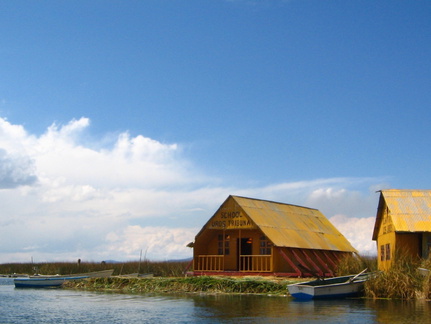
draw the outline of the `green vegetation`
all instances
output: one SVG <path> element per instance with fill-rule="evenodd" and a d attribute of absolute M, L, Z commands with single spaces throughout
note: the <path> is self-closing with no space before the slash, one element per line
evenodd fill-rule
<path fill-rule="evenodd" d="M 376 299 L 380 298 L 409 300 L 422 299 L 431 299 L 431 288 L 430 274 L 424 275 L 419 272 L 418 268 L 430 269 L 431 264 L 431 260 L 421 260 L 402 255 L 397 255 L 392 266 L 388 271 L 380 272 L 373 278 L 366 283 L 365 287 L 366 297 Z"/>
<path fill-rule="evenodd" d="M 66 283 L 66 288 L 93 290 L 116 291 L 130 293 L 229 293 L 256 294 L 287 295 L 287 290 L 286 285 L 295 281 L 284 279 L 280 279 L 257 277 L 242 277 L 234 278 L 228 277 L 201 276 L 197 277 L 167 278 L 123 278 L 119 277 L 99 278 L 91 278 L 80 281 Z"/>

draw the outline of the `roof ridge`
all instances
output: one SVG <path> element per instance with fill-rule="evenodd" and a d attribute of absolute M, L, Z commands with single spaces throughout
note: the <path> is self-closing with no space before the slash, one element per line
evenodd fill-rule
<path fill-rule="evenodd" d="M 379 190 L 376 192 L 392 191 L 405 191 L 403 192 L 424 191 L 431 192 L 431 189 L 381 189 L 383 190 Z"/>
<path fill-rule="evenodd" d="M 290 206 L 303 208 L 313 210 L 319 211 L 318 210 L 317 208 L 308 207 L 294 204 L 292 204 L 284 203 L 270 200 L 264 199 L 253 198 L 242 196 L 234 195 L 230 195 L 231 197 L 236 198 L 246 199 L 251 200 L 267 202 L 277 204 Z"/>

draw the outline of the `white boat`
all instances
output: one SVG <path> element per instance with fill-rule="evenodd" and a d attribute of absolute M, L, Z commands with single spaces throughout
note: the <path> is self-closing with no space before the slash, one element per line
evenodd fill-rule
<path fill-rule="evenodd" d="M 32 277 L 14 278 L 14 283 L 16 288 L 57 288 L 62 286 L 65 281 L 74 280 L 78 280 L 88 278 L 87 276 L 67 277 L 63 277 L 60 276 L 56 277 Z"/>
<path fill-rule="evenodd" d="M 293 297 L 300 300 L 321 299 L 330 299 L 352 297 L 356 297 L 363 294 L 365 282 L 370 278 L 370 274 L 364 272 L 368 269 L 366 269 L 358 274 L 354 275 L 330 278 L 326 279 L 319 279 L 311 281 L 288 285 L 287 287 L 290 294 Z"/>

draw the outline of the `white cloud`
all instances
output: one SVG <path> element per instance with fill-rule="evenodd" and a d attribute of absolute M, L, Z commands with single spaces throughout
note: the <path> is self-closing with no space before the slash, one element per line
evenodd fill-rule
<path fill-rule="evenodd" d="M 128 226 L 117 232 L 111 232 L 107 234 L 107 239 L 110 243 L 107 247 L 110 256 L 122 257 L 126 259 L 132 259 L 136 260 L 137 256 L 137 251 L 145 251 L 143 257 L 152 256 L 159 256 L 159 259 L 164 260 L 175 259 L 180 255 L 184 257 L 192 257 L 192 250 L 185 245 L 191 242 L 199 229 L 195 228 L 180 228 L 152 227 Z"/>
<path fill-rule="evenodd" d="M 4 149 L 0 149 L 0 189 L 13 188 L 24 185 L 30 185 L 36 182 L 37 178 L 34 174 L 34 167 L 32 161 L 26 156 L 14 154 L 10 154 L 6 151 Z"/>
<path fill-rule="evenodd" d="M 127 133 L 120 134 L 109 149 L 105 146 L 96 149 L 81 143 L 83 131 L 91 124 L 87 117 L 72 121 L 64 126 L 52 125 L 39 137 L 28 135 L 23 127 L 12 124 L 0 117 L 0 174 L 1 188 L 9 190 L 0 190 L 0 200 L 3 208 L 0 217 L 0 262 L 17 261 L 28 261 L 30 254 L 51 260 L 66 256 L 87 255 L 95 259 L 108 258 L 107 251 L 117 258 L 133 257 L 142 246 L 133 251 L 129 249 L 143 241 L 132 233 L 140 233 L 147 239 L 149 230 L 161 232 L 149 240 L 154 242 L 148 252 L 152 258 L 161 258 L 178 253 L 177 257 L 190 257 L 190 251 L 178 237 L 189 236 L 183 241 L 192 241 L 196 230 L 177 230 L 184 224 L 191 225 L 194 221 L 190 219 L 203 212 L 218 189 L 200 188 L 206 179 L 189 171 L 189 162 L 181 157 L 180 147 L 176 144 L 166 144 L 141 136 L 132 137 Z M 163 234 L 170 233 L 171 243 L 163 242 Z M 109 240 L 115 234 L 120 239 L 114 244 Z M 164 228 L 153 225 L 168 224 Z"/>
<path fill-rule="evenodd" d="M 0 189 L 13 188 L 23 185 L 29 185 L 35 183 L 37 179 L 35 173 L 33 161 L 28 155 L 25 148 L 30 145 L 33 140 L 31 136 L 28 136 L 23 127 L 11 124 L 7 121 L 0 118 Z"/>
<path fill-rule="evenodd" d="M 193 175 L 188 173 L 186 167 L 187 162 L 179 157 L 180 150 L 177 144 L 164 144 L 142 136 L 130 137 L 129 133 L 123 133 L 118 136 L 112 148 L 96 150 L 79 144 L 79 136 L 89 125 L 88 119 L 82 118 L 79 120 L 75 120 L 60 128 L 54 125 L 37 140 L 32 152 L 37 164 L 38 171 L 41 177 L 48 174 L 48 178 L 55 181 L 60 177 L 65 183 L 84 184 L 89 183 L 96 186 L 113 188 L 126 187 L 144 187 L 151 188 L 165 186 L 173 186 L 188 183 L 192 183 L 197 180 Z"/>
<path fill-rule="evenodd" d="M 109 147 L 102 138 L 101 145 L 86 143 L 84 134 L 91 124 L 87 117 L 72 121 L 65 125 L 52 125 L 40 136 L 29 135 L 24 128 L 0 118 L 0 200 L 2 207 L 0 215 L 0 262 L 29 261 L 31 257 L 39 261 L 92 260 L 97 261 L 109 259 L 129 260 L 138 258 L 140 250 L 146 250 L 148 259 L 159 260 L 190 257 L 192 252 L 186 245 L 213 214 L 229 194 L 272 200 L 317 208 L 322 211 L 359 250 L 369 251 L 373 243 L 368 234 L 372 225 L 378 196 L 373 192 L 357 189 L 365 185 L 376 186 L 380 179 L 339 178 L 275 184 L 264 187 L 247 188 L 219 185 L 222 181 L 195 171 L 196 167 L 182 156 L 181 146 L 175 143 L 166 144 L 140 135 L 133 137 L 126 132 L 117 136 Z"/>
<path fill-rule="evenodd" d="M 378 187 L 382 188 L 386 186 L 373 184 L 367 193 L 346 189 L 347 185 L 343 188 L 331 187 L 322 187 L 311 192 L 307 200 L 308 206 L 314 206 L 330 219 L 333 224 L 351 243 L 359 252 L 360 254 L 375 255 L 376 251 L 375 242 L 371 240 L 373 231 L 379 196 L 375 191 Z"/>
<path fill-rule="evenodd" d="M 350 242 L 359 252 L 360 254 L 367 255 L 375 255 L 377 254 L 375 241 L 372 241 L 372 235 L 375 221 L 375 217 L 359 218 L 350 218 L 344 215 L 336 215 L 329 218 L 332 223 Z"/>

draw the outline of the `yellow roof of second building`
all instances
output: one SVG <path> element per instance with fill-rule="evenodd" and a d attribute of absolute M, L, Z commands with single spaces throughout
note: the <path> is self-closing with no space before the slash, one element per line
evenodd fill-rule
<path fill-rule="evenodd" d="M 378 228 L 380 226 L 381 210 L 385 204 L 388 209 L 394 228 L 395 232 L 431 232 L 431 190 L 405 190 L 391 189 L 389 190 L 380 190 L 381 194 L 379 204 L 379 210 L 377 214 L 377 217 L 373 239 L 375 239 Z"/>
<path fill-rule="evenodd" d="M 350 243 L 330 222 L 319 210 L 310 208 L 268 201 L 236 196 L 229 196 L 241 207 L 245 213 L 261 230 L 272 242 L 275 246 L 284 247 L 290 247 L 338 251 L 351 252 L 357 252 Z"/>

